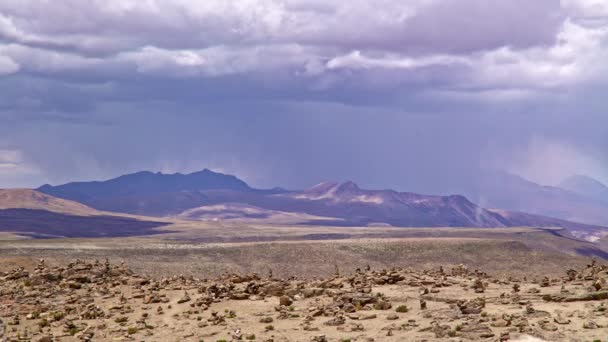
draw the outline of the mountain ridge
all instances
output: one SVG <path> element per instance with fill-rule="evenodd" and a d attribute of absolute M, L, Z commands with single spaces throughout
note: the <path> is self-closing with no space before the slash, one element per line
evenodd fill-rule
<path fill-rule="evenodd" d="M 583 175 L 573 175 L 563 180 L 558 186 L 559 187 L 578 194 L 598 200 L 604 202 L 608 203 L 608 186 L 605 184 L 591 177 Z"/>
<path fill-rule="evenodd" d="M 528 213 L 524 210 L 514 211 L 487 210 L 462 195 L 428 195 L 390 190 L 364 190 L 352 181 L 336 182 L 322 182 L 304 190 L 264 189 L 255 189 L 235 176 L 225 175 L 206 169 L 192 174 L 176 174 L 168 175 L 146 171 L 126 175 L 102 182 L 69 183 L 58 187 L 44 186 L 39 189 L 76 199 L 81 196 L 87 199 L 86 203 L 97 209 L 140 215 L 208 220 L 243 220 L 274 217 L 304 218 L 315 217 L 319 220 L 304 220 L 301 224 L 354 226 L 387 225 L 399 227 L 493 227 L 497 228 L 524 225 L 535 226 L 540 224 L 553 227 L 562 227 L 577 232 L 586 231 L 596 233 L 595 227 L 558 218 L 546 217 L 536 213 Z M 524 188 L 541 189 L 551 194 L 556 191 L 551 188 L 541 187 L 518 176 L 511 176 L 519 184 L 524 184 Z M 110 185 L 110 189 L 103 189 L 98 195 L 97 188 Z M 163 185 L 154 184 L 150 187 L 150 182 L 168 182 Z M 556 192 L 569 194 L 566 190 L 560 189 Z"/>
<path fill-rule="evenodd" d="M 542 185 L 533 182 L 514 174 L 500 170 L 487 170 L 474 179 L 472 184 L 463 185 L 456 190 L 483 207 L 508 210 L 552 217 L 564 220 L 580 222 L 590 225 L 608 226 L 608 204 L 589 197 L 559 187 Z"/>
<path fill-rule="evenodd" d="M 197 191 L 219 189 L 226 189 L 242 191 L 251 191 L 252 189 L 243 181 L 234 176 L 214 172 L 208 169 L 187 174 L 178 173 L 166 174 L 159 172 L 142 171 L 121 176 L 104 181 L 74 182 L 53 186 L 46 184 L 35 190 L 57 197 L 72 200 L 103 210 L 118 211 L 113 208 L 104 206 L 102 199 L 109 199 L 127 196 L 144 196 L 159 193 L 186 191 Z"/>

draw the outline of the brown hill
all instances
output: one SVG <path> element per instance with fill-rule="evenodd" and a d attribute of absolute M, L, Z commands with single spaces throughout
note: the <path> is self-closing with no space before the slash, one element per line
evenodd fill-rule
<path fill-rule="evenodd" d="M 161 222 L 99 211 L 74 201 L 61 199 L 28 189 L 10 189 L 8 190 L 0 190 L 0 231 L 12 233 L 19 235 L 42 238 L 61 237 L 116 237 L 146 235 L 158 234 L 164 232 L 154 229 L 167 225 L 167 222 Z"/>
<path fill-rule="evenodd" d="M 103 214 L 95 209 L 74 201 L 57 198 L 34 190 L 26 189 L 0 189 L 0 209 L 27 209 L 42 210 L 59 213 L 83 216 L 94 215 Z"/>

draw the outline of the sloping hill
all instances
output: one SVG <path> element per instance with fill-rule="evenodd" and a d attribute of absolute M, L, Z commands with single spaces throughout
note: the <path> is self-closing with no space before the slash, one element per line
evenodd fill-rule
<path fill-rule="evenodd" d="M 544 216 L 519 212 L 492 209 L 491 211 L 501 215 L 503 217 L 508 221 L 510 226 L 544 227 L 547 228 L 564 228 L 573 236 L 580 239 L 592 242 L 595 242 L 608 235 L 608 229 L 605 227 L 593 225 L 589 225 L 570 221 Z"/>
<path fill-rule="evenodd" d="M 27 189 L 0 189 L 0 209 L 27 209 L 44 210 L 52 212 L 76 215 L 97 215 L 101 214 L 99 211 L 77 202 L 58 198 L 33 190 Z"/>
<path fill-rule="evenodd" d="M 0 191 L 0 231 L 15 233 L 20 235 L 43 238 L 54 237 L 114 237 L 158 234 L 164 232 L 153 229 L 168 225 L 168 222 L 158 222 L 154 220 L 145 220 L 101 212 L 77 202 L 58 198 L 29 189 L 8 189 Z"/>
<path fill-rule="evenodd" d="M 73 238 L 98 237 L 121 237 L 151 235 L 171 232 L 167 230 L 163 231 L 153 229 L 168 225 L 168 223 L 149 220 L 140 220 L 123 216 L 101 215 L 83 216 L 66 214 L 44 210 L 22 209 L 1 209 L 0 214 L 0 231 L 16 233 L 20 235 L 39 238 L 58 238 L 62 237 Z"/>

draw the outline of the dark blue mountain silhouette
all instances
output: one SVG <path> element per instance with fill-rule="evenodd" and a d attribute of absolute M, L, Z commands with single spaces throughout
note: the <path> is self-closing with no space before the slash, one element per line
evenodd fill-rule
<path fill-rule="evenodd" d="M 226 190 L 243 191 L 248 191 L 252 190 L 245 182 L 234 176 L 217 173 L 206 169 L 201 171 L 188 174 L 177 173 L 173 174 L 154 173 L 146 171 L 125 175 L 105 181 L 75 182 L 57 186 L 44 185 L 36 190 L 57 197 L 77 201 L 95 207 L 99 207 L 98 201 L 104 199 L 145 196 L 162 193 L 172 193 L 186 191 Z M 101 208 L 107 210 L 111 208 Z"/>

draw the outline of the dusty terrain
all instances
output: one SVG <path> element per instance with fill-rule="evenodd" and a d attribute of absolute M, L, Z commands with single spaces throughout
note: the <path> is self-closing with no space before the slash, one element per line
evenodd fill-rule
<path fill-rule="evenodd" d="M 98 341 L 133 340 L 160 341 L 387 341 L 480 340 L 501 341 L 516 340 L 532 336 L 549 341 L 590 341 L 602 339 L 608 334 L 607 285 L 608 267 L 593 262 L 579 270 L 565 269 L 561 277 L 521 277 L 497 278 L 462 265 L 422 270 L 395 268 L 381 270 L 365 267 L 344 275 L 337 267 L 333 275 L 319 279 L 279 278 L 270 271 L 265 274 L 227 274 L 211 279 L 182 276 L 151 278 L 136 275 L 124 264 L 113 264 L 108 261 L 74 262 L 53 268 L 41 259 L 31 271 L 20 267 L 0 274 L 0 330 L 8 340 L 63 341 L 93 340 Z"/>
<path fill-rule="evenodd" d="M 606 253 L 594 244 L 559 235 L 560 231 L 525 228 L 499 229 L 442 229 L 342 228 L 266 226 L 231 226 L 211 225 L 203 230 L 197 226 L 191 229 L 175 226 L 167 227 L 180 232 L 145 237 L 78 239 L 28 239 L 0 241 L 0 270 L 6 270 L 3 265 L 15 266 L 10 260 L 33 261 L 44 258 L 50 263 L 66 263 L 76 259 L 90 260 L 110 258 L 112 262 L 126 261 L 137 273 L 153 276 L 191 275 L 197 277 L 217 276 L 225 272 L 252 272 L 265 273 L 271 267 L 277 276 L 324 277 L 333 274 L 335 264 L 347 273 L 368 264 L 375 268 L 405 267 L 430 268 L 463 263 L 473 268 L 489 270 L 496 275 L 562 274 L 564 267 L 581 267 L 591 256 L 603 257 Z"/>
<path fill-rule="evenodd" d="M 608 336 L 608 317 L 604 306 L 608 296 L 608 267 L 591 261 L 593 256 L 601 260 L 605 252 L 594 244 L 574 239 L 561 230 L 524 228 L 494 229 L 433 228 L 429 229 L 299 227 L 259 225 L 231 225 L 178 222 L 158 230 L 168 232 L 160 235 L 121 238 L 27 239 L 3 233 L 0 243 L 0 327 L 8 341 L 107 341 L 126 340 L 149 341 L 226 341 L 251 339 L 257 341 L 412 341 L 520 340 L 532 336 L 548 341 L 594 341 Z"/>

